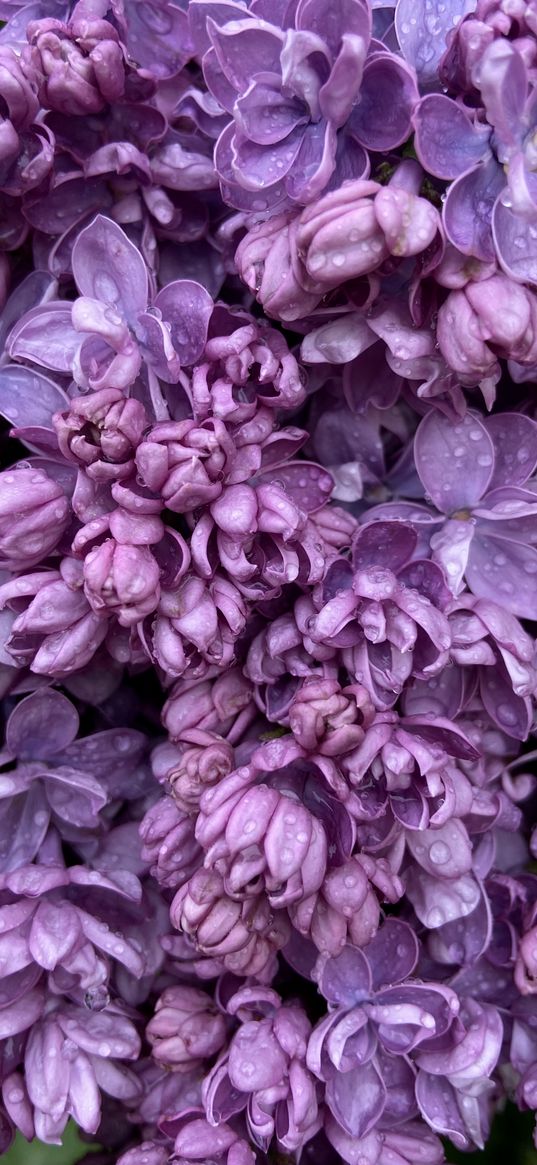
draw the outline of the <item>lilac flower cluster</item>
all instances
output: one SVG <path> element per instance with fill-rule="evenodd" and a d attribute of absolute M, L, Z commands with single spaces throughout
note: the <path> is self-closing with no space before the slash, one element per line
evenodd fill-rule
<path fill-rule="evenodd" d="M 531 743 L 537 688 L 537 414 L 531 389 L 537 379 L 537 18 L 525 0 L 149 0 L 0 0 L 0 487 L 0 682 L 4 735 L 0 773 L 0 1153 L 16 1134 L 57 1145 L 72 1118 L 106 1165 L 443 1165 L 445 1140 L 461 1151 L 485 1147 L 494 1115 L 507 1101 L 537 1111 L 537 784 Z"/>

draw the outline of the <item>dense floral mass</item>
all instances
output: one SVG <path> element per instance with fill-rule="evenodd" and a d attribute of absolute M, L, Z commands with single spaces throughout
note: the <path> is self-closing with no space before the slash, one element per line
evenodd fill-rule
<path fill-rule="evenodd" d="M 4 730 L 0 777 L 0 1153 L 16 1135 L 59 1145 L 71 1117 L 105 1165 L 440 1165 L 446 1151 L 485 1148 L 494 1116 L 510 1100 L 522 1110 L 537 1110 L 537 783 L 530 740 L 537 698 L 537 16 L 531 0 L 175 0 L 0 0 L 0 676 Z"/>

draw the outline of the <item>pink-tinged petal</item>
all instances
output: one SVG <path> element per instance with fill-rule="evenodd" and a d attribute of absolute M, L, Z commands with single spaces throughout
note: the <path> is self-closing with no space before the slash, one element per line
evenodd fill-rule
<path fill-rule="evenodd" d="M 10 355 L 29 360 L 52 370 L 70 373 L 74 359 L 80 343 L 80 337 L 71 325 L 71 305 L 63 302 L 53 302 L 41 307 L 33 308 L 15 325 L 8 338 L 6 347 Z"/>
<path fill-rule="evenodd" d="M 232 1040 L 229 1055 L 229 1078 L 234 1088 L 248 1093 L 273 1086 L 280 1083 L 287 1068 L 287 1058 L 274 1037 L 269 1022 L 259 1022 L 245 1022 Z"/>
<path fill-rule="evenodd" d="M 69 403 L 69 399 L 63 389 L 41 374 L 27 367 L 9 363 L 0 368 L 0 414 L 18 428 L 30 426 L 52 429 L 52 418 L 55 412 L 65 410 Z"/>
<path fill-rule="evenodd" d="M 442 6 L 438 5 L 430 10 L 428 0 L 399 0 L 395 13 L 395 27 L 400 47 L 407 62 L 415 67 L 420 83 L 424 85 L 438 80 L 438 67 L 440 60 L 446 49 L 448 35 L 463 17 L 473 11 L 476 6 L 476 0 L 447 0 Z"/>
<path fill-rule="evenodd" d="M 520 139 L 522 131 L 521 123 L 528 90 L 528 78 L 523 57 L 507 39 L 502 37 L 492 43 L 485 51 L 475 70 L 475 81 L 480 91 L 488 122 L 493 126 L 499 139 L 501 147 L 512 149 Z"/>
<path fill-rule="evenodd" d="M 495 447 L 495 460 L 493 476 L 489 484 L 489 490 L 509 486 L 523 486 L 534 472 L 537 464 L 537 423 L 524 413 L 498 413 L 488 418 L 485 425 Z"/>
<path fill-rule="evenodd" d="M 515 694 L 509 681 L 502 669 L 488 666 L 480 669 L 480 692 L 484 706 L 492 720 L 503 732 L 517 740 L 526 740 L 530 732 L 532 721 L 532 705 L 529 697 L 523 697 Z"/>
<path fill-rule="evenodd" d="M 349 1135 L 360 1138 L 366 1135 L 374 1126 L 381 1116 L 386 1100 L 386 1088 L 373 1064 L 369 1063 L 346 1072 L 335 1072 L 330 1076 L 326 1088 L 326 1101 L 331 1111 L 341 1126 Z"/>
<path fill-rule="evenodd" d="M 349 126 L 359 142 L 367 149 L 381 152 L 393 149 L 402 144 L 410 136 L 412 113 L 419 97 L 413 72 L 405 63 L 393 55 L 380 54 L 365 65 L 359 99 L 349 120 Z"/>
<path fill-rule="evenodd" d="M 478 527 L 471 545 L 466 573 L 467 583 L 472 592 L 479 597 L 499 601 L 506 610 L 519 617 L 533 620 L 537 618 L 537 550 L 530 546 L 494 535 L 485 535 Z"/>
<path fill-rule="evenodd" d="M 47 688 L 33 693 L 21 701 L 10 715 L 6 730 L 6 742 L 11 751 L 21 759 L 27 760 L 38 759 L 47 759 L 70 745 L 77 735 L 79 724 L 78 714 L 70 700 L 52 688 Z"/>
<path fill-rule="evenodd" d="M 189 1160 L 201 1160 L 225 1153 L 237 1140 L 237 1134 L 223 1123 L 216 1128 L 202 1118 L 189 1120 L 179 1132 L 175 1141 L 175 1153 Z"/>
<path fill-rule="evenodd" d="M 494 447 L 484 425 L 477 415 L 469 413 L 455 423 L 436 410 L 430 412 L 419 425 L 414 444 L 416 467 L 425 490 L 440 511 L 449 514 L 474 506 L 488 489 L 494 466 Z"/>
<path fill-rule="evenodd" d="M 437 210 L 424 198 L 417 197 L 393 185 L 381 189 L 375 199 L 375 215 L 383 231 L 388 246 L 392 254 L 398 257 L 410 257 L 425 251 L 433 241 L 440 229 L 440 218 Z"/>
<path fill-rule="evenodd" d="M 278 883 L 284 883 L 302 867 L 308 853 L 312 837 L 312 817 L 305 808 L 287 798 L 282 797 L 268 827 L 264 844 L 264 848 L 271 877 Z M 325 862 L 321 858 L 318 872 L 317 887 L 321 884 L 325 869 Z"/>
<path fill-rule="evenodd" d="M 504 204 L 500 193 L 495 202 L 492 214 L 492 231 L 494 244 L 499 263 L 508 276 L 521 283 L 537 283 L 537 225 L 531 221 Z"/>
<path fill-rule="evenodd" d="M 448 240 L 463 253 L 474 257 L 481 261 L 490 262 L 495 258 L 491 224 L 494 205 L 500 193 L 505 186 L 505 174 L 494 158 L 490 158 L 467 171 L 454 181 L 448 191 L 443 210 L 443 220 Z"/>
<path fill-rule="evenodd" d="M 118 312 L 130 323 L 134 323 L 138 314 L 146 308 L 148 296 L 148 279 L 146 266 L 140 253 L 117 224 L 104 216 L 98 215 L 91 224 L 80 232 L 73 248 L 72 257 L 72 271 L 81 295 L 104 303 Z"/>
<path fill-rule="evenodd" d="M 473 122 L 463 106 L 444 95 L 435 93 L 423 96 L 414 114 L 415 136 L 414 140 L 417 156 L 426 170 L 435 176 L 446 179 L 454 179 L 478 164 L 488 152 L 490 128 Z"/>
<path fill-rule="evenodd" d="M 154 307 L 160 311 L 164 325 L 169 325 L 172 344 L 182 365 L 190 365 L 200 358 L 205 346 L 210 318 L 214 307 L 212 297 L 202 285 L 194 281 L 185 279 L 171 282 L 156 297 Z"/>

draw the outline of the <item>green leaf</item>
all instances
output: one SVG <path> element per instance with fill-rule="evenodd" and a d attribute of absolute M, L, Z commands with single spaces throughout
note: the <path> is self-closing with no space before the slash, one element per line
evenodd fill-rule
<path fill-rule="evenodd" d="M 75 1165 L 87 1152 L 100 1149 L 99 1145 L 89 1145 L 80 1139 L 77 1127 L 73 1122 L 69 1122 L 63 1136 L 63 1142 L 62 1146 L 48 1145 L 36 1140 L 28 1143 L 22 1135 L 18 1134 L 10 1150 L 2 1156 L 3 1165 Z"/>

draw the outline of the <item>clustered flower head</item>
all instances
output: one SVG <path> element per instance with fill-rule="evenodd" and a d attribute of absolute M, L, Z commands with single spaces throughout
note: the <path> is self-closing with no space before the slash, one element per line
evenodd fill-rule
<path fill-rule="evenodd" d="M 185 0 L 0 0 L 0 678 L 4 740 L 0 755 L 0 1154 L 16 1135 L 60 1145 L 70 1119 L 109 1165 L 443 1165 L 446 1143 L 464 1151 L 485 1148 L 494 1116 L 507 1102 L 537 1111 L 537 783 L 530 740 L 537 702 L 537 87 L 537 20 L 531 3 L 497 0 Z"/>

